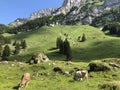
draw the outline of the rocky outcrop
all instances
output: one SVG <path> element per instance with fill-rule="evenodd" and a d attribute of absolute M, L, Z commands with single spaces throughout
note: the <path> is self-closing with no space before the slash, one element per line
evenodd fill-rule
<path fill-rule="evenodd" d="M 50 8 L 48 9 L 44 9 L 37 12 L 33 12 L 30 16 L 30 19 L 34 19 L 43 17 L 47 16 L 51 16 L 53 13 L 54 12 L 57 10 L 54 8 Z"/>
<path fill-rule="evenodd" d="M 33 63 L 37 64 L 41 62 L 48 62 L 49 60 L 49 59 L 45 54 L 41 53 L 37 53 L 33 55 L 32 55 L 31 59 L 27 62 L 30 64 L 35 64 Z"/>
<path fill-rule="evenodd" d="M 15 26 L 15 27 L 23 24 L 27 22 L 27 19 L 23 18 L 17 18 L 16 20 L 10 23 L 10 25 Z"/>
<path fill-rule="evenodd" d="M 120 6 L 120 0 L 105 0 L 104 6 L 107 7 L 111 7 L 109 8 L 113 7 Z"/>
<path fill-rule="evenodd" d="M 37 12 L 33 12 L 30 17 L 30 18 L 28 19 L 33 20 L 37 18 L 41 18 L 47 16 L 54 16 L 62 14 L 64 14 L 65 18 L 64 16 L 61 21 L 62 21 L 62 24 L 87 24 L 85 23 L 89 24 L 92 24 L 96 22 L 97 21 L 101 21 L 100 19 L 103 17 L 108 18 L 106 17 L 113 18 L 113 19 L 110 20 L 114 20 L 114 15 L 115 17 L 116 15 L 115 16 L 113 11 L 111 14 L 112 9 L 119 8 L 120 6 L 120 0 L 64 0 L 64 1 L 61 7 L 56 9 L 53 8 L 41 10 Z M 23 23 L 18 20 L 17 20 L 15 24 L 18 25 L 22 24 Z M 120 12 L 119 10 L 117 13 L 116 11 L 118 19 L 120 14 L 118 12 Z M 116 19 L 117 21 L 117 18 Z"/>
<path fill-rule="evenodd" d="M 99 0 L 99 2 L 88 0 L 90 1 L 84 0 L 65 0 L 63 6 L 64 7 L 68 9 L 68 8 L 71 9 L 66 11 L 69 11 L 66 16 L 62 23 L 65 24 L 87 24 L 85 23 L 90 24 L 94 23 L 92 22 L 95 21 L 96 18 L 102 16 L 103 18 L 103 14 L 107 12 L 106 11 L 108 12 L 113 9 L 116 8 L 118 8 L 120 5 L 120 1 L 118 0 L 103 0 L 101 1 Z M 115 17 L 110 17 L 113 18 Z M 109 17 L 109 14 L 108 15 Z"/>

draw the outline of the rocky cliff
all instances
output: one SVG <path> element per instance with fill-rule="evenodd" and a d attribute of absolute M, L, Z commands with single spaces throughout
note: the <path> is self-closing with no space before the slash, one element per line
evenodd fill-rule
<path fill-rule="evenodd" d="M 31 20 L 31 19 L 33 20 L 37 18 L 40 18 L 46 16 L 55 16 L 60 14 L 64 14 L 65 17 L 63 18 L 61 23 L 64 24 L 90 24 L 94 25 L 95 23 L 95 25 L 102 22 L 106 22 L 110 21 L 108 22 L 115 20 L 120 21 L 119 19 L 120 15 L 120 0 L 64 0 L 64 1 L 61 7 L 60 8 L 54 9 L 55 8 L 41 10 L 37 12 L 34 12 L 31 14 L 29 19 Z"/>
<path fill-rule="evenodd" d="M 54 8 L 48 8 L 50 9 L 45 9 L 35 12 L 34 12 L 30 15 L 30 19 L 33 19 L 31 20 L 38 18 L 40 18 L 46 16 L 50 16 L 57 10 Z"/>

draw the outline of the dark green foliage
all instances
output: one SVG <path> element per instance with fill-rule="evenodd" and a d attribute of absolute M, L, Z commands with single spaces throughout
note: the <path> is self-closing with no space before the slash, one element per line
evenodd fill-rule
<path fill-rule="evenodd" d="M 2 60 L 8 60 L 8 58 L 10 55 L 10 49 L 8 45 L 5 45 L 2 55 Z"/>
<path fill-rule="evenodd" d="M 114 34 L 118 36 L 120 36 L 120 24 L 116 22 L 112 23 L 111 23 L 104 26 L 103 31 L 109 30 L 109 32 L 111 35 L 115 35 Z"/>
<path fill-rule="evenodd" d="M 5 43 L 5 39 L 1 34 L 0 36 L 0 45 L 4 45 Z"/>
<path fill-rule="evenodd" d="M 59 52 L 60 54 L 64 54 L 64 43 L 62 39 L 60 39 L 59 46 Z"/>
<path fill-rule="evenodd" d="M 5 37 L 5 44 L 11 44 L 11 37 Z"/>
<path fill-rule="evenodd" d="M 61 22 L 64 16 L 63 14 L 59 14 L 61 15 L 52 16 L 48 16 L 40 18 L 38 18 L 34 20 L 30 20 L 27 22 L 17 27 L 14 27 L 12 28 L 7 32 L 17 34 L 20 32 L 25 32 L 35 30 L 43 26 L 48 25 L 54 22 L 62 23 Z"/>
<path fill-rule="evenodd" d="M 59 49 L 60 48 L 61 38 L 62 37 L 57 37 L 56 44 L 56 48 Z"/>
<path fill-rule="evenodd" d="M 0 24 L 0 34 L 1 34 L 7 31 L 8 29 L 8 27 L 6 25 L 2 24 Z"/>
<path fill-rule="evenodd" d="M 20 45 L 22 48 L 22 49 L 26 49 L 27 45 L 26 46 L 26 41 L 25 40 L 21 40 Z"/>
<path fill-rule="evenodd" d="M 72 59 L 71 50 L 69 42 L 67 39 L 67 37 L 64 42 L 64 53 L 66 56 L 66 58 L 68 61 Z"/>
<path fill-rule="evenodd" d="M 86 37 L 84 33 L 83 34 L 81 39 L 81 43 L 82 42 L 86 41 Z"/>
<path fill-rule="evenodd" d="M 21 41 L 22 46 L 21 44 L 22 49 L 26 49 L 27 45 L 25 40 Z"/>
<path fill-rule="evenodd" d="M 19 54 L 20 50 L 20 44 L 18 43 L 16 43 L 15 47 L 14 54 Z"/>
<path fill-rule="evenodd" d="M 58 39 L 57 37 L 56 45 L 59 50 L 59 53 L 65 55 L 67 60 L 71 60 L 72 58 L 70 45 L 68 39 L 67 41 L 67 37 L 63 43 L 63 41 L 60 36 Z"/>
<path fill-rule="evenodd" d="M 1 34 L 0 37 L 0 57 L 2 53 L 2 45 L 6 44 L 5 43 L 5 39 Z"/>

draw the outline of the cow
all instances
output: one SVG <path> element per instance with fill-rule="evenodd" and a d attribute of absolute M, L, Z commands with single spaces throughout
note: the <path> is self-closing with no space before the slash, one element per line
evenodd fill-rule
<path fill-rule="evenodd" d="M 30 73 L 26 73 L 23 75 L 22 76 L 20 83 L 18 85 L 18 90 L 20 90 L 22 88 L 27 86 L 29 82 L 30 78 Z"/>
<path fill-rule="evenodd" d="M 80 70 L 76 71 L 73 79 L 76 80 L 82 80 L 84 78 L 86 80 L 88 80 L 88 72 L 84 70 Z"/>

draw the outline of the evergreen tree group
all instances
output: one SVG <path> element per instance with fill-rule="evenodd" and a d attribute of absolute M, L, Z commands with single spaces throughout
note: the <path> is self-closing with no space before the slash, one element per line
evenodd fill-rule
<path fill-rule="evenodd" d="M 13 53 L 14 54 L 19 54 L 20 53 L 20 49 L 26 49 L 27 45 L 25 40 L 21 40 L 21 42 L 18 42 L 15 40 L 12 45 L 16 48 L 15 49 L 12 53 L 9 46 L 10 43 L 11 45 L 11 37 L 5 37 L 1 35 L 0 36 L 0 56 L 2 60 L 9 60 L 9 56 Z M 4 47 L 4 48 L 3 49 L 3 47 Z"/>
<path fill-rule="evenodd" d="M 21 40 L 21 42 L 20 43 L 15 40 L 13 43 L 13 46 L 15 46 L 15 49 L 13 53 L 15 54 L 19 54 L 21 48 L 22 49 L 26 49 L 27 45 L 25 40 Z"/>
<path fill-rule="evenodd" d="M 17 54 L 19 54 L 20 50 L 20 44 L 18 43 L 16 43 L 14 52 L 12 53 Z"/>
<path fill-rule="evenodd" d="M 68 61 L 72 59 L 72 56 L 70 44 L 67 38 L 66 38 L 64 42 L 61 38 L 62 37 L 57 38 L 56 45 L 56 46 L 59 50 L 59 53 L 65 55 L 66 57 L 67 62 Z"/>

